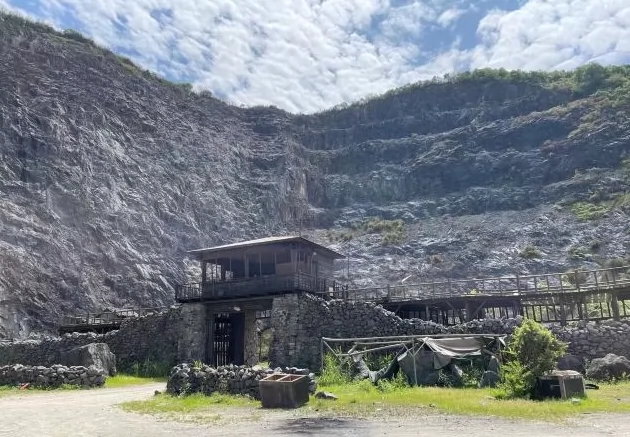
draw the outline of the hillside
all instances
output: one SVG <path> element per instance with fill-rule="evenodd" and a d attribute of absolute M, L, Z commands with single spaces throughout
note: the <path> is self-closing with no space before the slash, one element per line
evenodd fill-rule
<path fill-rule="evenodd" d="M 414 280 L 563 270 L 570 267 L 603 265 L 625 255 L 630 240 L 627 211 L 630 168 L 624 161 L 630 148 L 630 67 L 587 66 L 570 73 L 530 73 L 483 70 L 401 88 L 376 98 L 310 115 L 292 115 L 273 107 L 235 108 L 206 93 L 192 93 L 190 87 L 166 82 L 73 32 L 58 33 L 47 26 L 0 14 L 0 337 L 23 336 L 35 329 L 51 329 L 63 314 L 109 307 L 152 306 L 172 303 L 175 284 L 184 280 L 186 249 L 297 230 L 301 221 L 308 236 L 350 255 L 350 283 L 363 286 L 396 282 L 410 275 Z M 339 278 L 346 276 L 340 264 Z"/>

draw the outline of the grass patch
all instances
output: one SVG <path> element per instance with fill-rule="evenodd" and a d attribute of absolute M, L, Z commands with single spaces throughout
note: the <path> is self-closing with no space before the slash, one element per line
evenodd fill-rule
<path fill-rule="evenodd" d="M 609 202 L 596 203 L 582 202 L 576 202 L 569 207 L 571 212 L 575 215 L 578 220 L 583 221 L 590 221 L 599 219 L 603 217 L 609 213 L 612 208 Z"/>
<path fill-rule="evenodd" d="M 12 395 L 23 393 L 25 392 L 24 390 L 20 390 L 19 391 L 17 387 L 5 386 L 0 386 L 0 398 L 7 396 Z"/>
<path fill-rule="evenodd" d="M 105 382 L 104 387 L 109 388 L 117 388 L 161 382 L 166 382 L 166 378 L 160 377 L 140 377 L 132 375 L 119 374 L 112 377 L 108 377 Z"/>
<path fill-rule="evenodd" d="M 600 412 L 630 412 L 630 398 L 629 394 L 630 382 L 601 385 L 599 390 L 587 392 L 588 397 L 577 402 L 559 400 L 536 401 L 521 399 L 500 400 L 494 399 L 495 390 L 489 389 L 463 388 L 465 389 L 428 387 L 424 388 L 410 387 L 384 391 L 363 383 L 339 386 L 324 387 L 325 390 L 332 392 L 339 396 L 339 400 L 334 402 L 312 399 L 308 408 L 352 415 L 363 413 L 370 414 L 378 409 L 395 411 L 401 407 L 435 408 L 444 412 L 454 414 L 495 416 L 509 418 L 532 419 L 550 421 L 556 421 L 580 414 Z"/>
<path fill-rule="evenodd" d="M 248 407 L 252 410 L 260 406 L 260 402 L 247 397 L 241 396 L 225 395 L 216 393 L 209 396 L 201 394 L 193 394 L 188 396 L 176 397 L 165 394 L 159 394 L 148 400 L 127 402 L 119 405 L 124 411 L 142 414 L 155 414 L 175 420 L 198 423 L 218 422 L 224 419 L 224 408 Z M 246 417 L 251 420 L 260 417 L 252 411 Z"/>
<path fill-rule="evenodd" d="M 338 401 L 319 400 L 313 397 L 307 405 L 301 408 L 302 413 L 317 412 L 333 416 L 366 417 L 383 414 L 401 417 L 418 414 L 419 410 L 435 409 L 448 414 L 494 416 L 512 419 L 525 419 L 555 422 L 585 413 L 630 413 L 630 382 L 600 385 L 600 390 L 588 390 L 588 397 L 577 402 L 558 400 L 537 401 L 522 399 L 499 400 L 494 398 L 496 389 L 418 387 L 401 387 L 394 383 L 380 384 L 377 388 L 366 380 L 355 383 L 320 386 L 322 390 L 331 392 L 338 396 Z M 246 417 L 263 414 L 260 402 L 246 397 L 215 394 L 208 396 L 197 394 L 184 397 L 177 397 L 161 394 L 149 400 L 128 402 L 120 405 L 125 411 L 146 414 L 165 415 L 174 419 L 200 422 L 217 421 L 225 414 L 229 415 L 230 408 L 245 409 Z"/>

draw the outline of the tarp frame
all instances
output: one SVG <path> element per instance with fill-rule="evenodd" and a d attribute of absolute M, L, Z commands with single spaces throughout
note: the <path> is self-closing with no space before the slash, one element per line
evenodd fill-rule
<path fill-rule="evenodd" d="M 437 334 L 433 335 L 396 336 L 382 337 L 340 338 L 321 337 L 321 365 L 323 369 L 324 352 L 326 347 L 339 361 L 343 358 L 351 358 L 368 353 L 404 348 L 406 353 L 412 352 L 414 370 L 414 381 L 417 386 L 416 356 L 425 345 L 436 354 L 448 355 L 443 352 L 449 348 L 436 349 L 441 342 L 431 340 L 460 339 L 472 338 L 480 339 L 477 355 L 492 354 L 488 347 L 496 346 L 498 357 L 501 361 L 501 353 L 505 345 L 505 334 Z M 353 344 L 347 352 L 336 352 L 331 345 L 347 342 Z M 470 357 L 470 353 L 459 356 L 450 354 L 451 359 Z M 487 338 L 489 342 L 482 341 Z"/>

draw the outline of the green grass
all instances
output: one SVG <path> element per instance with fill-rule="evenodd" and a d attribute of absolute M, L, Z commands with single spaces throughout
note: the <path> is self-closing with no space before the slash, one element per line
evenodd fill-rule
<path fill-rule="evenodd" d="M 104 387 L 109 388 L 116 388 L 132 386 L 152 383 L 161 382 L 166 382 L 166 378 L 158 377 L 140 377 L 131 375 L 119 374 L 112 377 L 108 377 L 105 382 Z"/>
<path fill-rule="evenodd" d="M 612 210 L 612 206 L 610 202 L 595 203 L 583 202 L 576 202 L 570 206 L 570 211 L 575 215 L 578 220 L 583 221 L 590 221 L 599 219 L 603 217 L 607 214 Z"/>
<path fill-rule="evenodd" d="M 17 386 L 0 386 L 0 397 L 30 393 L 35 392 L 61 391 L 74 390 L 81 390 L 83 387 L 76 385 L 65 384 L 58 387 L 50 387 L 44 388 L 31 386 L 24 390 L 20 390 Z"/>
<path fill-rule="evenodd" d="M 349 385 L 325 387 L 325 390 L 332 392 L 339 396 L 339 400 L 334 402 L 312 399 L 309 408 L 353 415 L 364 412 L 370 414 L 378 408 L 395 411 L 412 407 L 419 408 L 428 407 L 452 414 L 496 416 L 500 417 L 554 421 L 583 413 L 608 412 L 630 412 L 630 383 L 623 383 L 615 385 L 602 385 L 598 391 L 588 391 L 587 397 L 576 403 L 558 400 L 536 401 L 519 399 L 511 400 L 495 400 L 493 389 L 480 389 L 468 388 L 464 389 L 428 387 L 424 388 L 398 388 L 388 392 L 384 392 L 362 383 Z"/>
<path fill-rule="evenodd" d="M 336 401 L 315 399 L 313 396 L 307 405 L 301 408 L 302 413 L 317 412 L 337 416 L 366 417 L 381 414 L 403 417 L 412 414 L 417 414 L 426 409 L 435 409 L 449 414 L 495 416 L 504 418 L 540 420 L 554 422 L 584 413 L 613 412 L 626 413 L 630 412 L 630 382 L 600 385 L 600 390 L 588 390 L 587 397 L 576 402 L 556 400 L 539 401 L 525 400 L 498 400 L 494 398 L 495 391 L 491 389 L 414 387 L 402 387 L 389 383 L 377 388 L 367 381 L 362 381 L 357 383 L 323 386 L 319 388 L 333 393 L 340 398 Z M 149 414 L 157 414 L 185 420 L 206 421 L 217 421 L 223 413 L 229 415 L 229 409 L 233 407 L 245 408 L 252 414 L 261 412 L 260 402 L 244 397 L 215 394 L 209 397 L 198 394 L 185 397 L 172 397 L 162 393 L 149 400 L 128 402 L 121 405 L 125 411 Z"/>
<path fill-rule="evenodd" d="M 0 398 L 11 395 L 22 393 L 25 391 L 21 391 L 17 389 L 17 387 L 4 386 L 0 386 Z"/>

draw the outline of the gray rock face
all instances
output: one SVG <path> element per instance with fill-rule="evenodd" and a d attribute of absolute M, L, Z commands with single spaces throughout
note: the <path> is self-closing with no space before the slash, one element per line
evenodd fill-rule
<path fill-rule="evenodd" d="M 624 356 L 618 356 L 614 354 L 607 354 L 606 357 L 593 359 L 589 364 L 586 373 L 586 377 L 593 380 L 608 381 L 617 378 L 626 378 L 630 377 L 630 360 Z"/>
<path fill-rule="evenodd" d="M 36 329 L 53 329 L 61 316 L 81 310 L 172 304 L 175 283 L 185 281 L 189 264 L 184 251 L 198 247 L 296 230 L 302 222 L 308 236 L 351 255 L 350 283 L 361 285 L 394 283 L 411 274 L 413 280 L 493 276 L 516 272 L 545 272 L 592 264 L 591 248 L 576 260 L 567 258 L 567 250 L 576 242 L 600 238 L 599 257 L 623 256 L 630 237 L 624 230 L 629 217 L 621 208 L 593 222 L 579 222 L 568 211 L 552 207 L 560 200 L 589 200 L 592 191 L 604 196 L 629 190 L 627 172 L 617 168 L 630 149 L 629 120 L 617 110 L 565 87 L 548 87 L 544 81 L 490 78 L 413 87 L 366 103 L 312 115 L 293 115 L 274 108 L 239 108 L 154 78 L 96 46 L 4 14 L 0 16 L 0 302 L 0 338 L 22 337 Z M 368 233 L 343 241 L 337 234 L 369 216 L 405 220 L 406 236 L 400 243 L 382 244 L 383 235 Z M 541 248 L 541 259 L 518 258 L 518 248 L 530 244 Z"/>
<path fill-rule="evenodd" d="M 103 371 L 110 376 L 114 376 L 116 373 L 116 356 L 110 351 L 109 346 L 105 343 L 92 343 L 87 345 L 71 349 L 62 354 L 62 362 L 67 365 L 88 367 L 92 366 Z"/>

